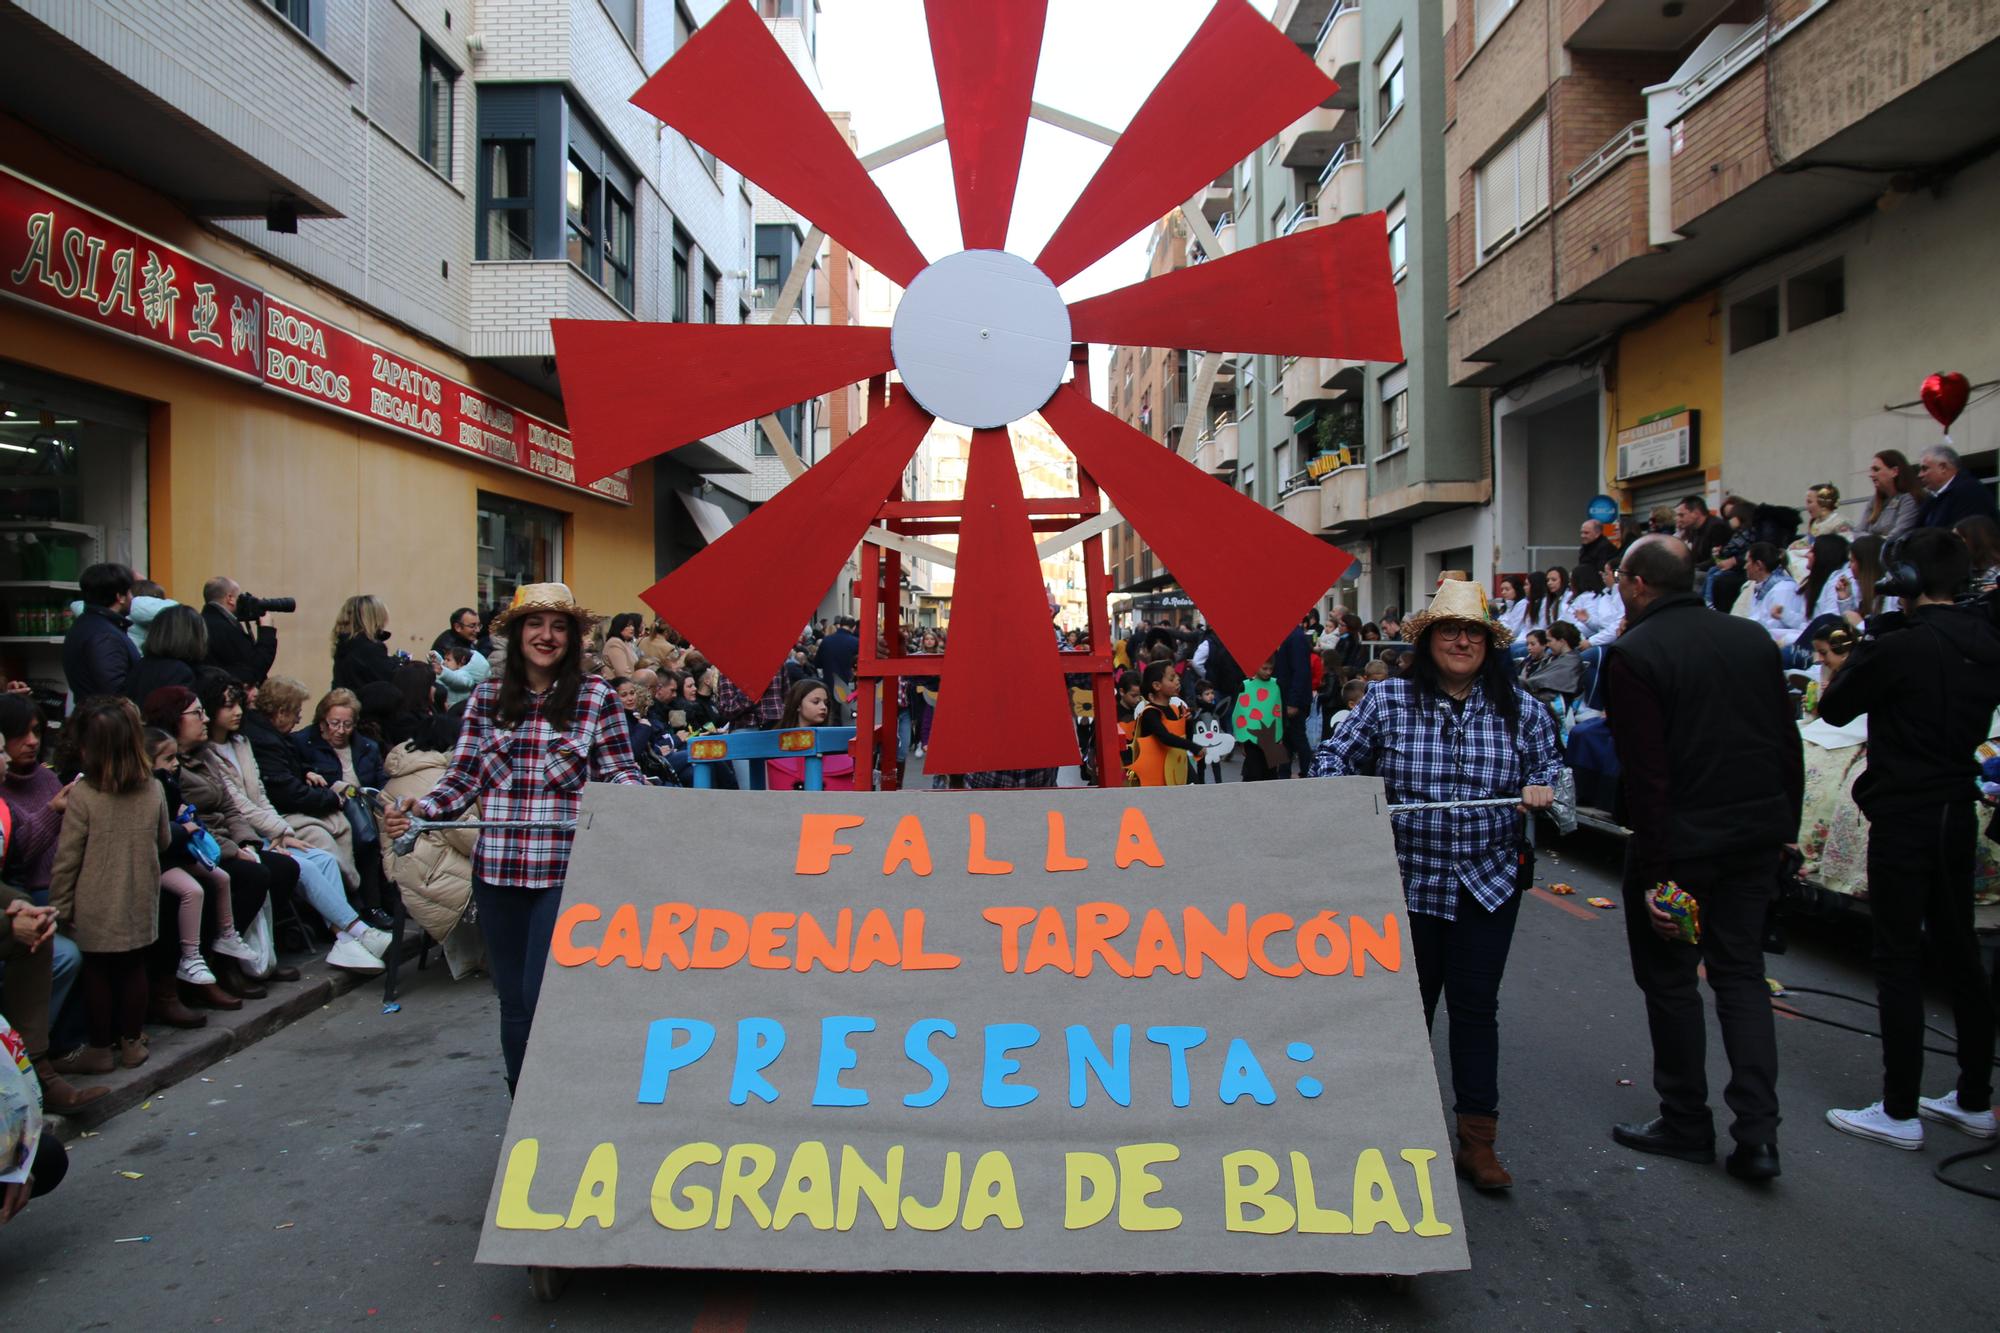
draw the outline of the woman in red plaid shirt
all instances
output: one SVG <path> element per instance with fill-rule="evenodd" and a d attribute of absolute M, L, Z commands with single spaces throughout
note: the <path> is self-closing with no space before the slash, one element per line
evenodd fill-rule
<path fill-rule="evenodd" d="M 428 794 L 384 815 L 384 834 L 392 839 L 408 828 L 407 811 L 429 820 L 452 819 L 478 801 L 485 820 L 525 823 L 575 820 L 586 781 L 644 785 L 616 697 L 604 681 L 581 671 L 582 642 L 589 615 L 563 583 L 523 585 L 500 620 L 507 643 L 501 673 L 475 689 L 445 775 Z M 555 828 L 490 828 L 481 830 L 474 854 L 474 898 L 501 1009 L 501 1036 L 510 1095 L 518 1078 L 561 899 L 574 832 Z"/>

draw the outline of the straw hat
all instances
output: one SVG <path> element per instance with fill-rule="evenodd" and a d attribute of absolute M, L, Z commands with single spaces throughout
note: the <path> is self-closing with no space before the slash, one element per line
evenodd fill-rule
<path fill-rule="evenodd" d="M 1514 637 L 1508 628 L 1490 619 L 1485 591 L 1475 582 L 1461 580 L 1446 580 L 1441 582 L 1430 606 L 1403 621 L 1402 638 L 1414 643 L 1431 624 L 1446 621 L 1474 624 L 1488 631 L 1495 647 L 1507 647 Z"/>
<path fill-rule="evenodd" d="M 592 618 L 589 611 L 577 603 L 569 586 L 561 581 L 523 585 L 517 588 L 509 606 L 499 619 L 502 629 L 524 615 L 539 612 L 556 612 L 566 614 L 576 619 L 580 625 L 588 625 Z"/>

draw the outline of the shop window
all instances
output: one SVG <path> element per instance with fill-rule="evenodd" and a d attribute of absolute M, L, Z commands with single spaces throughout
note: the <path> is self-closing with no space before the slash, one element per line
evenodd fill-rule
<path fill-rule="evenodd" d="M 1729 336 L 1731 353 L 1737 353 L 1776 338 L 1779 332 L 1779 291 L 1775 286 L 1756 293 L 1734 304 L 1729 313 Z"/>
<path fill-rule="evenodd" d="M 452 148 L 456 71 L 448 65 L 438 53 L 427 44 L 421 48 L 421 101 L 419 111 L 419 155 L 441 174 L 449 178 L 452 172 Z"/>
<path fill-rule="evenodd" d="M 1400 31 L 1378 62 L 1376 69 L 1378 89 L 1376 123 L 1378 128 L 1385 125 L 1403 104 L 1405 96 L 1404 45 Z"/>
<path fill-rule="evenodd" d="M 591 119 L 555 85 L 482 85 L 478 100 L 479 163 L 475 185 L 480 208 L 477 254 L 479 260 L 567 260 L 629 310 L 634 303 L 636 171 L 613 149 Z"/>
<path fill-rule="evenodd" d="M 1544 109 L 1475 170 L 1475 193 L 1479 262 L 1537 223 L 1549 206 L 1548 115 Z"/>
<path fill-rule="evenodd" d="M 483 608 L 505 607 L 518 587 L 529 583 L 561 581 L 563 577 L 563 513 L 482 491 L 477 498 L 477 542 L 478 597 Z"/>
<path fill-rule="evenodd" d="M 1810 271 L 1795 276 L 1787 281 L 1785 301 L 1788 329 L 1794 331 L 1844 312 L 1844 260 L 1837 259 Z"/>

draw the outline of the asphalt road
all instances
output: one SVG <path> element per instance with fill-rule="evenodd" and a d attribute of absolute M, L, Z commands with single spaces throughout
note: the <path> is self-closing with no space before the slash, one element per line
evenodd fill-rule
<path fill-rule="evenodd" d="M 71 1179 L 0 1233 L 0 1328 L 24 1330 L 563 1327 L 594 1329 L 1069 1329 L 1088 1324 L 1166 1329 L 1459 1328 L 1993 1329 L 2000 1317 L 2000 1205 L 1936 1184 L 1933 1163 L 1971 1141 L 1935 1129 L 1925 1153 L 1902 1153 L 1836 1135 L 1820 1118 L 1826 1106 L 1863 1104 L 1877 1095 L 1876 1043 L 1808 1020 L 1781 1019 L 1784 1178 L 1768 1191 L 1742 1186 L 1721 1170 L 1638 1156 L 1609 1142 L 1609 1123 L 1650 1115 L 1649 1053 L 1617 915 L 1580 906 L 1590 892 L 1614 893 L 1610 844 L 1580 834 L 1542 874 L 1575 884 L 1578 897 L 1525 903 L 1503 1000 L 1503 1154 L 1519 1182 L 1510 1197 L 1465 1199 L 1473 1270 L 1418 1279 L 1407 1293 L 1376 1280 L 1155 1278 L 810 1277 L 614 1271 L 580 1273 L 557 1304 L 537 1305 L 522 1272 L 472 1263 L 505 1116 L 493 1002 L 482 980 L 451 984 L 434 968 L 409 987 L 401 1015 L 385 1016 L 365 988 L 113 1121 L 74 1147 Z M 1770 970 L 1785 981 L 1868 995 L 1864 948 L 1848 931 L 1804 931 Z M 1869 1008 L 1800 996 L 1796 1008 L 1868 1026 Z M 1942 1060 L 1932 1057 L 1928 1087 L 1949 1086 Z M 2000 1171 L 1969 1163 L 1974 1176 L 2000 1186 Z M 1724 1082 L 1717 1038 L 1713 1085 Z"/>

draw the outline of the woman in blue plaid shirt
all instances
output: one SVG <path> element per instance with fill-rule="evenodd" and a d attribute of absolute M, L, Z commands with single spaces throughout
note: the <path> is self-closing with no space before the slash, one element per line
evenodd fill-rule
<path fill-rule="evenodd" d="M 395 839 L 408 827 L 407 811 L 429 820 L 450 819 L 480 801 L 482 819 L 525 823 L 575 820 L 586 781 L 644 786 L 631 746 L 630 731 L 614 694 L 602 679 L 582 673 L 581 645 L 589 616 L 563 583 L 523 585 L 500 620 L 507 640 L 500 675 L 481 684 L 473 693 L 446 774 L 428 794 L 384 815 L 383 835 Z M 510 1095 L 520 1074 L 575 833 L 555 828 L 488 828 L 480 832 L 474 855 L 474 899 L 501 1010 L 501 1036 Z"/>
<path fill-rule="evenodd" d="M 1506 1189 L 1513 1181 L 1494 1153 L 1498 1100 L 1497 998 L 1523 889 L 1533 875 L 1521 812 L 1549 807 L 1561 762 L 1558 734 L 1549 712 L 1516 684 L 1505 649 L 1512 635 L 1489 618 L 1482 590 L 1473 582 L 1442 582 L 1431 608 L 1405 622 L 1404 637 L 1417 646 L 1410 676 L 1376 683 L 1315 754 L 1314 776 L 1369 775 L 1382 777 L 1391 804 L 1475 800 L 1520 794 L 1519 807 L 1480 807 L 1411 812 L 1394 816 L 1395 841 L 1409 910 L 1407 920 L 1428 1026 L 1442 994 L 1450 1013 L 1450 1050 L 1459 1138 L 1458 1169 L 1480 1190 Z"/>

